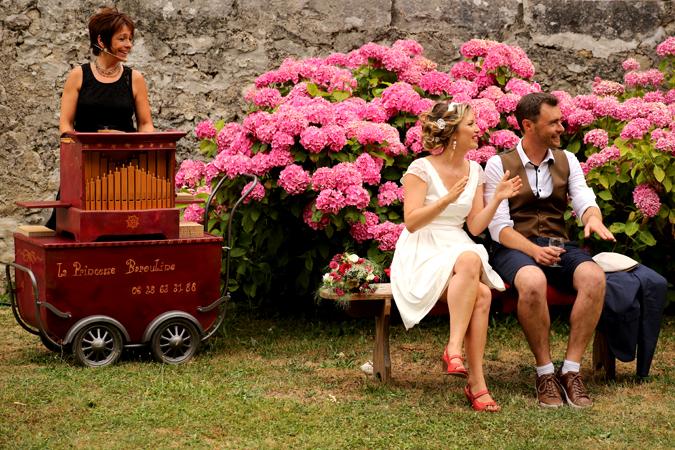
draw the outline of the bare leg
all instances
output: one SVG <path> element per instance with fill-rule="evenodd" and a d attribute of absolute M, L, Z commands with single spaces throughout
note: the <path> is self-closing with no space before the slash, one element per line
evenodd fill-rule
<path fill-rule="evenodd" d="M 449 355 L 457 354 L 461 356 L 464 337 L 467 331 L 476 300 L 479 280 L 479 276 L 482 264 L 479 256 L 472 252 L 463 252 L 457 259 L 453 269 L 453 274 L 450 280 L 447 291 L 447 300 L 450 316 L 450 334 L 447 346 Z"/>
<path fill-rule="evenodd" d="M 570 317 L 570 335 L 567 348 L 566 359 L 580 363 L 584 352 L 590 341 L 601 314 L 604 302 L 606 281 L 605 274 L 597 264 L 589 261 L 581 264 L 576 268 L 573 277 L 573 283 L 577 296 Z"/>
<path fill-rule="evenodd" d="M 551 362 L 549 341 L 550 319 L 546 296 L 547 280 L 542 270 L 535 266 L 525 266 L 517 272 L 514 283 L 519 295 L 518 299 L 517 314 L 531 350 L 535 358 L 537 367 Z"/>
<path fill-rule="evenodd" d="M 478 294 L 469 325 L 466 336 L 466 352 L 469 368 L 468 382 L 472 392 L 478 392 L 487 388 L 484 376 L 483 367 L 483 360 L 487 337 L 487 333 L 491 300 L 491 290 L 484 284 L 479 282 Z M 487 402 L 493 399 L 487 394 L 477 398 L 482 402 Z"/>

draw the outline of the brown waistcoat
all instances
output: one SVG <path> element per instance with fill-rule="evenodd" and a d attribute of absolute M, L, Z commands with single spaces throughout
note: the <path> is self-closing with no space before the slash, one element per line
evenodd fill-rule
<path fill-rule="evenodd" d="M 567 158 L 562 150 L 552 150 L 554 161 L 549 167 L 553 184 L 552 195 L 545 199 L 539 199 L 533 193 L 521 160 L 516 150 L 511 150 L 500 155 L 504 170 L 509 170 L 512 176 L 519 175 L 523 183 L 522 187 L 518 194 L 509 200 L 510 214 L 514 224 L 514 229 L 528 238 L 537 236 L 542 237 L 562 237 L 569 241 L 564 215 L 568 204 L 568 181 L 570 170 Z"/>

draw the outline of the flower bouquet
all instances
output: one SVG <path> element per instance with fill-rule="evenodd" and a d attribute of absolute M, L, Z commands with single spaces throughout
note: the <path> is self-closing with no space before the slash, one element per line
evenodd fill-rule
<path fill-rule="evenodd" d="M 323 275 L 321 290 L 338 298 L 336 300 L 343 300 L 349 294 L 360 294 L 373 293 L 376 289 L 373 283 L 378 283 L 382 276 L 382 270 L 379 265 L 367 259 L 362 258 L 355 254 L 344 252 L 335 255 L 331 260 L 328 266 L 328 272 Z"/>

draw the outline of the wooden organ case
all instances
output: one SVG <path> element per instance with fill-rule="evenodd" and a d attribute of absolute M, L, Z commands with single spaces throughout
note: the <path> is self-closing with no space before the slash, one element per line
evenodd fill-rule
<path fill-rule="evenodd" d="M 179 237 L 179 211 L 175 206 L 175 195 L 174 190 L 176 141 L 185 136 L 183 131 L 151 133 L 67 133 L 61 139 L 60 157 L 61 161 L 61 199 L 57 214 L 57 233 L 66 232 L 72 234 L 76 241 L 87 242 L 125 237 L 159 237 L 174 239 Z"/>

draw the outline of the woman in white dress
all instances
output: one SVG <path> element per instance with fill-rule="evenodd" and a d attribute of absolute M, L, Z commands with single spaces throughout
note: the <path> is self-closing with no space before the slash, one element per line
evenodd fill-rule
<path fill-rule="evenodd" d="M 470 234 L 477 235 L 485 230 L 501 201 L 516 195 L 522 184 L 519 177 L 510 178 L 507 172 L 487 205 L 483 201 L 484 172 L 480 165 L 464 158 L 469 150 L 477 147 L 479 132 L 473 111 L 467 104 L 439 102 L 428 112 L 421 115 L 424 147 L 433 154 L 413 161 L 402 178 L 404 190 L 404 219 L 406 227 L 398 239 L 391 268 L 392 288 L 396 304 L 406 328 L 410 328 L 419 322 L 441 297 L 447 299 L 450 316 L 450 336 L 443 353 L 444 369 L 447 374 L 469 378 L 464 393 L 475 410 L 496 412 L 500 409 L 487 390 L 483 372 L 483 358 L 487 335 L 489 309 L 491 301 L 491 288 L 503 290 L 505 285 L 488 263 L 488 255 L 484 247 L 473 242 L 462 227 L 466 224 Z M 464 365 L 461 351 L 465 340 L 469 371 Z"/>

